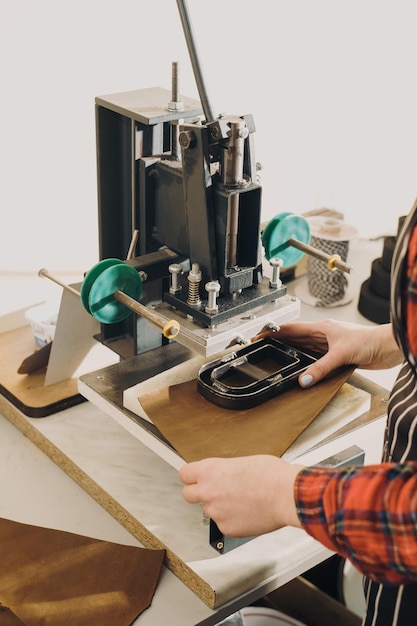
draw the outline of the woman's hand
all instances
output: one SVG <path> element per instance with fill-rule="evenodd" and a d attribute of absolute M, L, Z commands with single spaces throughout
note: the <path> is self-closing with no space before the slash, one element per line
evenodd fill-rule
<path fill-rule="evenodd" d="M 229 458 L 210 458 L 181 466 L 179 475 L 184 484 L 183 497 L 188 503 L 201 503 L 205 514 L 216 522 L 221 532 L 230 537 L 246 537 L 266 533 L 287 525 L 300 526 L 294 502 L 294 485 L 295 479 L 302 466 L 289 464 L 277 457 L 270 455 L 256 455 L 247 457 Z"/>
<path fill-rule="evenodd" d="M 318 353 L 324 355 L 300 375 L 299 382 L 302 387 L 309 387 L 322 379 L 334 370 L 343 365 L 353 365 L 365 369 L 386 369 L 402 363 L 402 355 L 392 333 L 391 324 L 375 326 L 366 326 L 358 324 L 348 323 L 328 319 L 318 322 L 295 322 L 282 325 L 278 331 L 269 333 L 284 343 L 306 351 Z"/>

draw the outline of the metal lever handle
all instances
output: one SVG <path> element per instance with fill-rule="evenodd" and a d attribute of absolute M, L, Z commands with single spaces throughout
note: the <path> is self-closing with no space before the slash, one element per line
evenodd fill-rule
<path fill-rule="evenodd" d="M 188 6 L 186 0 L 177 0 L 177 4 L 183 28 L 191 63 L 192 65 L 201 103 L 205 117 L 207 123 L 216 119 L 210 104 L 203 76 L 200 62 L 193 34 L 192 26 L 188 11 Z"/>

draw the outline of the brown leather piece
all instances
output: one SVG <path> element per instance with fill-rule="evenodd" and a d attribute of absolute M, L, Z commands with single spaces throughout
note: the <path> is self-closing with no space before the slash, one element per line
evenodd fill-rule
<path fill-rule="evenodd" d="M 345 367 L 338 370 L 324 380 L 308 389 L 303 389 L 297 386 L 254 408 L 240 411 L 221 408 L 208 401 L 198 393 L 196 380 L 176 385 L 141 396 L 139 400 L 148 416 L 184 460 L 188 462 L 210 457 L 232 457 L 259 454 L 269 454 L 281 456 L 329 402 L 353 372 L 354 367 Z"/>
<path fill-rule="evenodd" d="M 11 610 L 10 608 L 5 606 L 0 603 L 0 626 L 26 626 Z"/>
<path fill-rule="evenodd" d="M 151 603 L 159 579 L 165 551 L 120 545 L 66 532 L 33 526 L 0 518 L 0 599 L 4 607 L 9 607 L 12 612 L 7 618 L 13 619 L 13 614 L 22 621 L 3 622 L 12 626 L 23 623 L 27 626 L 67 626 L 72 623 L 81 626 L 91 626 L 95 624 L 102 626 L 129 626 Z M 3 618 L 4 611 L 0 615 L 0 625 Z"/>

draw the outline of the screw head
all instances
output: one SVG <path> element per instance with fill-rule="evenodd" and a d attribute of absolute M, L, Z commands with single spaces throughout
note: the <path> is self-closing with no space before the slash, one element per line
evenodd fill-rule
<path fill-rule="evenodd" d="M 180 133 L 179 138 L 179 142 L 181 146 L 183 149 L 194 148 L 196 144 L 196 137 L 195 133 L 191 130 L 185 130 Z"/>
<path fill-rule="evenodd" d="M 171 274 L 178 274 L 182 273 L 182 268 L 181 264 L 175 263 L 169 265 L 168 269 Z"/>
<path fill-rule="evenodd" d="M 206 283 L 205 288 L 208 293 L 219 293 L 220 289 L 220 285 L 218 281 L 210 281 Z"/>

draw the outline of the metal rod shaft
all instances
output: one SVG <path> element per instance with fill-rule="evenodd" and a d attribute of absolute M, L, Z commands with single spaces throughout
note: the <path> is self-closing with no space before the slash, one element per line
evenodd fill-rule
<path fill-rule="evenodd" d="M 188 50 L 198 90 L 201 103 L 205 117 L 207 123 L 214 120 L 216 116 L 215 115 L 210 104 L 207 92 L 205 85 L 196 45 L 194 40 L 192 26 L 188 11 L 188 8 L 186 0 L 177 0 L 177 4 L 182 24 Z"/>
<path fill-rule="evenodd" d="M 183 104 L 179 102 L 178 70 L 178 65 L 177 61 L 173 61 L 172 66 L 172 77 L 171 102 L 168 103 L 168 110 L 171 106 L 176 111 L 181 110 L 177 108 L 179 105 L 184 108 Z M 172 120 L 170 128 L 171 138 L 171 158 L 175 161 L 179 161 L 181 152 L 179 146 L 180 127 L 179 126 L 178 120 Z"/>
<path fill-rule="evenodd" d="M 150 309 L 146 307 L 120 290 L 116 290 L 112 295 L 117 300 L 123 304 L 128 308 L 147 320 L 160 330 L 165 337 L 169 339 L 174 338 L 178 333 L 180 329 L 180 325 L 177 321 L 173 320 L 168 321 Z M 57 284 L 66 290 L 80 297 L 81 296 L 80 292 L 51 275 L 46 268 L 41 268 L 37 274 L 41 277 L 45 277 Z"/>
<path fill-rule="evenodd" d="M 134 255 L 135 249 L 138 239 L 139 234 L 139 230 L 135 229 L 132 234 L 132 236 L 128 252 L 126 257 L 126 261 L 132 259 Z"/>
<path fill-rule="evenodd" d="M 320 260 L 325 261 L 328 265 L 329 269 L 339 269 L 347 273 L 352 273 L 353 267 L 349 265 L 342 260 L 339 255 L 329 255 L 322 251 L 298 240 L 294 237 L 291 237 L 288 241 L 288 245 L 290 245 Z"/>
<path fill-rule="evenodd" d="M 174 338 L 178 333 L 180 328 L 179 323 L 174 320 L 168 321 L 147 307 L 143 305 L 120 290 L 118 290 L 113 293 L 114 298 L 123 304 L 128 308 L 139 315 L 144 318 L 159 329 L 166 338 Z"/>
<path fill-rule="evenodd" d="M 80 292 L 75 289 L 69 285 L 66 284 L 50 274 L 49 273 L 47 269 L 43 268 L 39 270 L 38 275 L 41 277 L 45 277 L 57 284 L 66 290 L 78 296 L 80 296 Z"/>

